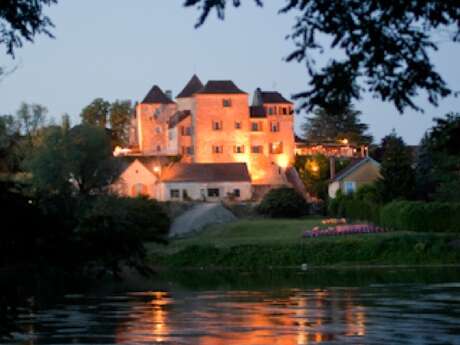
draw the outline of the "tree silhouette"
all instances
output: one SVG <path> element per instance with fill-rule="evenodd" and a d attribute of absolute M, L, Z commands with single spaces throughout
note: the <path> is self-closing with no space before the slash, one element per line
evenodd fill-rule
<path fill-rule="evenodd" d="M 316 143 L 335 142 L 346 139 L 350 142 L 357 144 L 370 144 L 372 141 L 372 136 L 366 133 L 368 129 L 368 125 L 360 122 L 359 117 L 362 113 L 350 106 L 344 109 L 335 111 L 319 108 L 315 109 L 312 116 L 307 117 L 305 122 L 302 127 L 305 139 L 310 142 Z"/>
<path fill-rule="evenodd" d="M 54 26 L 49 17 L 43 15 L 43 7 L 58 3 L 57 0 L 4 0 L 0 2 L 0 44 L 6 45 L 6 50 L 8 54 L 14 57 L 14 50 L 23 46 L 23 40 L 33 42 L 36 34 L 44 34 L 50 37 L 54 37 L 49 30 Z"/>
<path fill-rule="evenodd" d="M 460 7 L 457 0 L 427 0 L 405 1 L 367 0 L 287 0 L 287 4 L 280 9 L 280 13 L 297 12 L 292 34 L 287 37 L 296 45 L 294 51 L 287 57 L 287 61 L 296 61 L 305 63 L 310 78 L 309 89 L 294 96 L 295 99 L 302 99 L 301 108 L 309 112 L 318 107 L 341 107 L 361 98 L 363 92 L 368 92 L 373 96 L 393 103 L 400 113 L 407 107 L 420 111 L 424 111 L 414 103 L 414 98 L 422 91 L 426 93 L 428 101 L 434 105 L 438 105 L 439 100 L 453 93 L 443 79 L 435 70 L 428 53 L 438 50 L 438 45 L 434 39 L 435 34 L 442 30 L 452 33 L 450 40 L 456 42 L 460 41 Z M 201 12 L 196 27 L 201 26 L 214 8 L 217 12 L 218 18 L 223 19 L 227 3 L 231 3 L 237 8 L 242 0 L 186 0 L 183 6 L 194 6 L 199 8 Z M 333 59 L 320 69 L 316 68 L 314 54 L 326 50 L 317 37 L 321 35 L 330 38 L 330 49 L 339 49 L 345 57 Z M 253 0 L 259 6 L 263 6 L 263 0 Z"/>

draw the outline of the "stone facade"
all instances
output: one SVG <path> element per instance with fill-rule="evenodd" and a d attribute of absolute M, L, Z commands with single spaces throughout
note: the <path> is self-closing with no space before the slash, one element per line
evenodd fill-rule
<path fill-rule="evenodd" d="M 293 123 L 293 104 L 277 92 L 264 92 L 257 88 L 250 106 L 248 94 L 240 89 L 231 81 L 210 81 L 204 86 L 195 75 L 174 101 L 170 99 L 155 85 L 143 101 L 136 106 L 135 119 L 134 124 L 136 128 L 132 132 L 131 143 L 136 143 L 140 155 L 180 155 L 181 162 L 196 163 L 225 163 L 238 162 L 247 163 L 253 185 L 278 185 L 287 184 L 283 171 L 293 163 L 295 149 Z"/>

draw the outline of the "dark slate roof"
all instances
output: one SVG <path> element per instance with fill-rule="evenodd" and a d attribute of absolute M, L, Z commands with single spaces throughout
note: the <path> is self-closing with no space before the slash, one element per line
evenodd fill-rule
<path fill-rule="evenodd" d="M 185 110 L 183 111 L 179 111 L 174 114 L 170 119 L 168 123 L 168 127 L 169 129 L 173 128 L 183 120 L 189 116 L 191 115 L 191 114 L 190 110 Z"/>
<path fill-rule="evenodd" d="M 262 118 L 266 117 L 266 112 L 264 107 L 262 106 L 250 106 L 249 111 L 250 109 L 250 117 L 253 118 Z"/>
<path fill-rule="evenodd" d="M 369 162 L 373 163 L 380 167 L 380 164 L 376 161 L 370 157 L 365 157 L 367 158 L 360 159 L 353 161 L 343 170 L 334 178 L 333 177 L 332 181 L 338 181 L 349 175 L 351 173 L 366 163 Z"/>
<path fill-rule="evenodd" d="M 199 78 L 194 74 L 190 80 L 186 85 L 182 91 L 178 94 L 176 98 L 185 98 L 190 97 L 195 93 L 203 88 L 203 85 Z"/>
<path fill-rule="evenodd" d="M 251 180 L 246 164 L 247 163 L 177 163 L 163 169 L 161 177 L 161 182 L 250 182 Z"/>
<path fill-rule="evenodd" d="M 197 92 L 197 93 L 202 94 L 246 94 L 245 92 L 240 89 L 235 85 L 233 81 L 229 80 L 211 80 L 206 83 L 206 84 L 202 89 Z"/>
<path fill-rule="evenodd" d="M 142 103 L 154 103 L 167 104 L 174 103 L 161 89 L 161 88 L 156 85 L 154 85 L 145 97 Z"/>
<path fill-rule="evenodd" d="M 288 100 L 281 95 L 281 93 L 274 91 L 261 91 L 260 93 L 262 100 L 263 104 L 274 103 L 287 103 L 292 104 L 292 102 Z"/>

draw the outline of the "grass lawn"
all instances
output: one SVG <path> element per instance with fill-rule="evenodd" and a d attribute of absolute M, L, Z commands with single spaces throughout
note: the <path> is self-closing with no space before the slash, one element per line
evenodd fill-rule
<path fill-rule="evenodd" d="M 301 218 L 297 219 L 246 219 L 223 225 L 215 225 L 185 238 L 171 240 L 169 245 L 146 244 L 153 262 L 175 267 L 191 266 L 246 267 L 281 266 L 294 266 L 303 263 L 321 265 L 400 264 L 451 264 L 460 262 L 460 252 L 448 244 L 454 239 L 459 239 L 458 234 L 438 233 L 394 232 L 313 238 L 302 238 L 302 233 L 306 230 L 321 224 L 321 218 Z"/>

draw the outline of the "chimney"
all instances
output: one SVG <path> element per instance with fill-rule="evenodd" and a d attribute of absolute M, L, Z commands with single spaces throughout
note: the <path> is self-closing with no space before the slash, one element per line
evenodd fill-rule
<path fill-rule="evenodd" d="M 252 106 L 262 106 L 263 104 L 261 92 L 261 89 L 259 88 L 257 88 L 254 93 L 253 98 Z"/>
<path fill-rule="evenodd" d="M 336 173 L 336 158 L 334 156 L 330 156 L 329 161 L 330 159 L 330 178 L 332 181 L 335 177 Z"/>
<path fill-rule="evenodd" d="M 172 95 L 173 97 L 172 90 L 166 90 L 165 93 L 167 97 L 171 100 L 172 100 Z"/>

